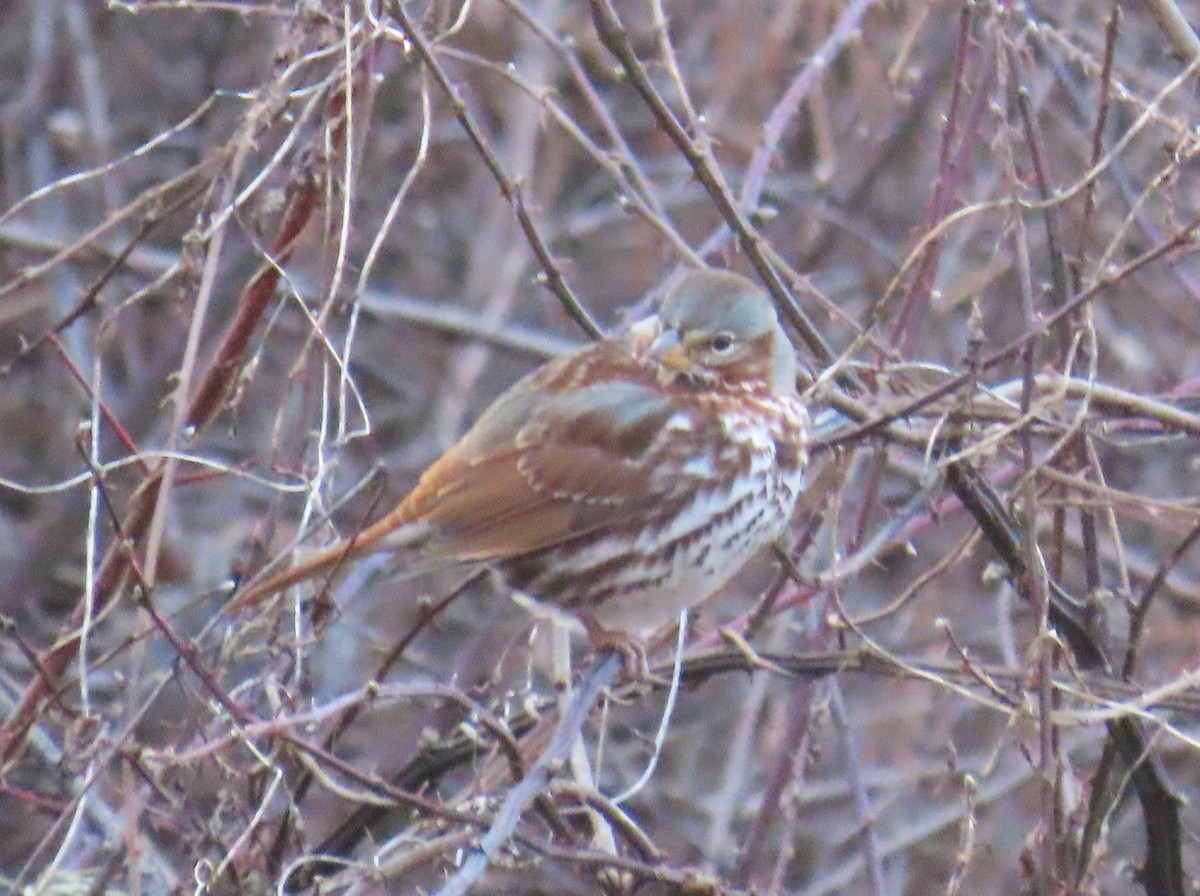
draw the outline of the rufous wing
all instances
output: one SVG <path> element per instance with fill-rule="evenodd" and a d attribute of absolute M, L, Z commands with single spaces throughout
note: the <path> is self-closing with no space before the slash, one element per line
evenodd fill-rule
<path fill-rule="evenodd" d="M 626 381 L 603 381 L 561 392 L 519 397 L 521 404 L 534 408 L 521 426 L 513 427 L 504 415 L 503 398 L 453 450 L 431 467 L 402 506 L 407 522 L 418 520 L 429 525 L 431 534 L 427 547 L 438 554 L 468 561 L 490 561 L 518 556 L 568 541 L 600 526 L 619 526 L 625 521 L 645 516 L 651 507 L 668 499 L 680 486 L 679 480 L 664 476 L 657 453 L 666 424 L 679 412 L 670 396 L 654 386 Z"/>

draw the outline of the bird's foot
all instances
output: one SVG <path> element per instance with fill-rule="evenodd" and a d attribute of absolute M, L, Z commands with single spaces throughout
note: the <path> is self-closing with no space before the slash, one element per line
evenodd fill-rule
<path fill-rule="evenodd" d="M 645 642 L 627 632 L 605 628 L 595 618 L 588 615 L 580 615 L 583 624 L 593 651 L 598 655 L 606 651 L 615 652 L 621 660 L 623 677 L 634 682 L 643 682 L 652 678 L 648 661 Z"/>

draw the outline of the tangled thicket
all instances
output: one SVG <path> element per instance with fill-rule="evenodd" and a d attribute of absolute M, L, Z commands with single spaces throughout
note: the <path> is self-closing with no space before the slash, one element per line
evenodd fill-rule
<path fill-rule="evenodd" d="M 1200 292 L 1196 164 L 1200 44 L 1187 26 L 1194 4 L 884 2 L 589 0 L 270 2 L 28 0 L 0 7 L 0 308 L 0 527 L 0 885 L 40 893 L 435 893 L 492 829 L 505 841 L 471 885 L 474 893 L 1136 893 L 1182 895 L 1199 871 L 1196 666 Z M 651 684 L 615 691 L 587 716 L 578 749 L 517 819 L 498 819 L 497 806 L 544 752 L 569 700 L 550 680 L 548 636 L 486 578 L 348 579 L 332 594 L 318 585 L 246 614 L 226 614 L 230 578 L 355 530 L 385 509 L 502 388 L 537 361 L 643 310 L 672 271 L 702 262 L 747 272 L 770 286 L 807 367 L 807 394 L 822 421 L 808 493 L 778 558 L 763 557 L 693 621 L 674 715 L 655 746 L 667 692 Z M 665 632 L 653 659 L 669 674 L 674 636 Z M 617 805 L 654 754 L 654 774 Z"/>

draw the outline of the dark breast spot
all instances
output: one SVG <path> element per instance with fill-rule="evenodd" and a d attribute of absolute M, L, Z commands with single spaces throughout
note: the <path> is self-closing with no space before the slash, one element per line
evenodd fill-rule
<path fill-rule="evenodd" d="M 783 438 L 774 438 L 775 459 L 777 466 L 784 469 L 793 469 L 801 465 L 801 456 L 800 447 L 794 440 Z"/>

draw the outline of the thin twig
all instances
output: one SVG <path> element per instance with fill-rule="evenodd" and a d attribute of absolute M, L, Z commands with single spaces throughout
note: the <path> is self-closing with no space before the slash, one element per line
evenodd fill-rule
<path fill-rule="evenodd" d="M 583 724 L 603 689 L 609 685 L 620 668 L 620 656 L 614 652 L 606 652 L 600 656 L 588 670 L 567 711 L 563 713 L 551 741 L 521 782 L 507 794 L 491 826 L 476 849 L 472 850 L 456 872 L 437 892 L 436 896 L 463 896 L 483 872 L 493 856 L 512 836 L 525 808 L 534 797 L 546 787 L 554 768 L 565 762 Z"/>
<path fill-rule="evenodd" d="M 624 26 L 609 0 L 591 0 L 593 18 L 602 42 L 621 63 L 635 88 L 664 130 L 690 165 L 697 179 L 705 189 L 724 218 L 738 236 L 739 243 L 786 318 L 821 365 L 827 366 L 833 361 L 833 352 L 792 296 L 774 268 L 766 258 L 763 238 L 739 210 L 715 163 L 687 133 L 655 89 L 637 56 Z"/>
<path fill-rule="evenodd" d="M 502 193 L 512 206 L 518 222 L 541 266 L 545 284 L 559 299 L 566 313 L 592 338 L 597 339 L 603 337 L 603 331 L 573 294 L 565 280 L 558 265 L 528 212 L 520 185 L 511 180 L 485 139 L 466 102 L 451 82 L 444 69 L 436 59 L 423 35 L 412 23 L 405 12 L 402 0 L 393 0 L 390 9 L 403 30 L 401 38 L 411 43 L 436 82 L 450 101 L 460 125 L 497 183 Z"/>

